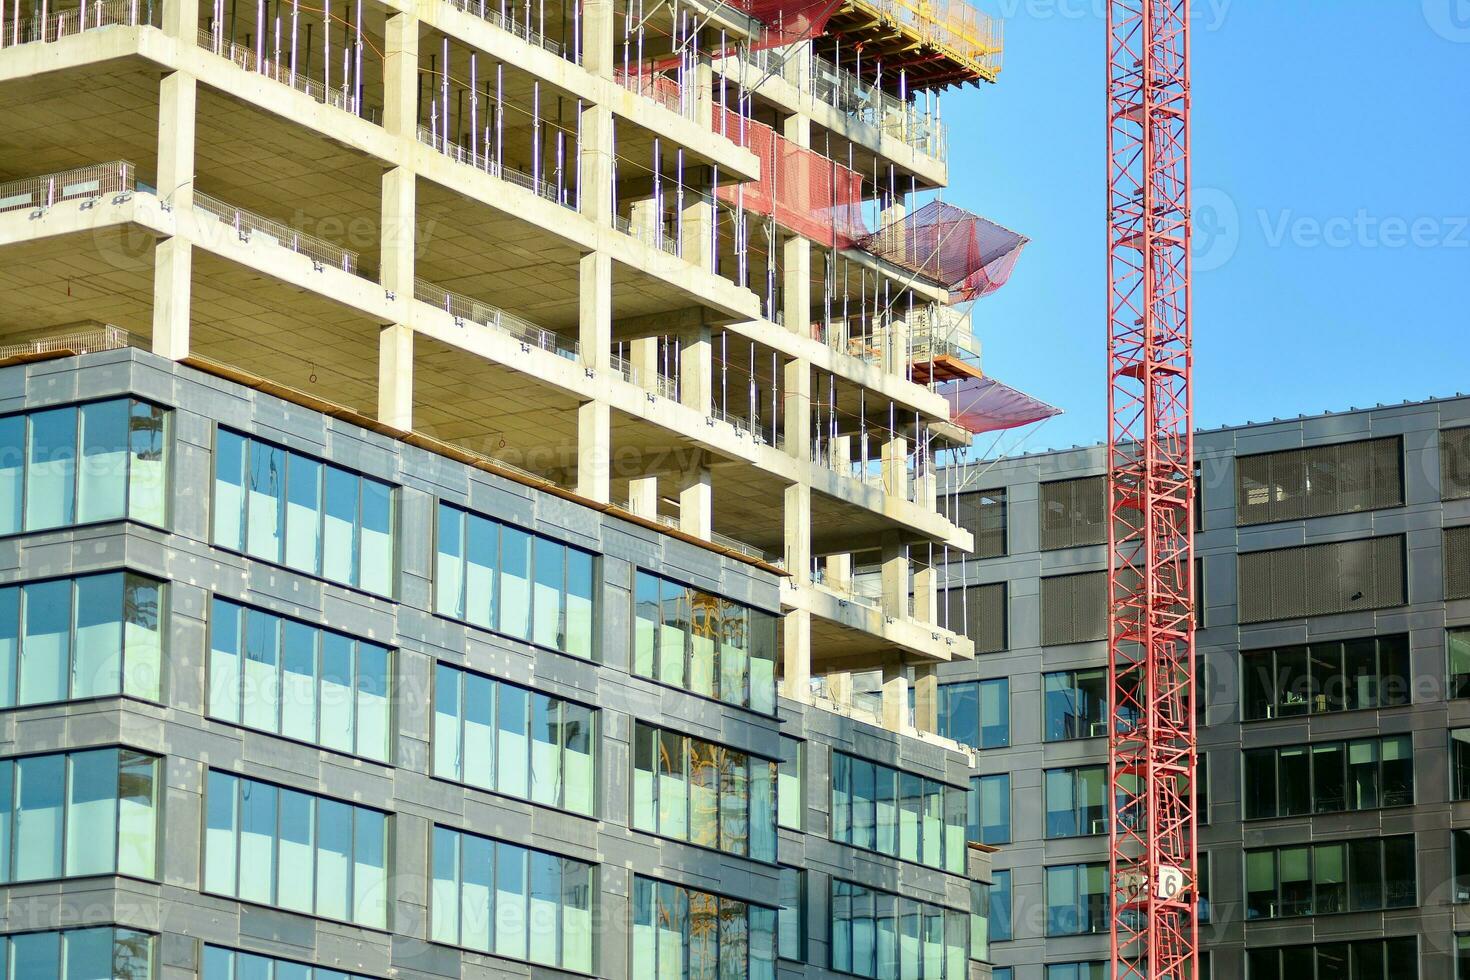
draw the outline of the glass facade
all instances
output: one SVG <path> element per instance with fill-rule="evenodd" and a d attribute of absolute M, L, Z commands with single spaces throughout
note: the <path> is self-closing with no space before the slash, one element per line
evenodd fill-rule
<path fill-rule="evenodd" d="M 118 874 L 156 880 L 159 795 L 159 758 L 125 748 L 101 749 L 0 760 L 0 881 L 5 884 L 74 877 Z"/>
<path fill-rule="evenodd" d="M 168 413 L 159 407 L 133 399 L 122 398 L 0 417 L 0 535 L 128 518 L 160 526 L 167 523 L 168 441 Z"/>
<path fill-rule="evenodd" d="M 834 751 L 831 770 L 831 838 L 838 842 L 960 874 L 964 873 L 967 800 L 963 791 L 917 775 Z"/>
<path fill-rule="evenodd" d="M 834 878 L 831 882 L 831 966 L 834 971 L 881 980 L 893 980 L 900 977 L 928 980 L 962 980 L 968 976 L 970 912 L 943 908 Z"/>
<path fill-rule="evenodd" d="M 205 802 L 204 891 L 230 896 L 242 901 L 349 922 L 375 929 L 387 928 L 387 813 L 210 769 Z"/>
<path fill-rule="evenodd" d="M 1011 811 L 1010 774 L 1005 773 L 972 777 L 968 800 L 966 840 L 990 845 L 1004 844 L 1011 842 Z"/>
<path fill-rule="evenodd" d="M 1006 747 L 1010 741 L 1009 680 L 1004 678 L 944 684 L 938 687 L 938 734 L 966 745 L 981 749 Z"/>
<path fill-rule="evenodd" d="M 776 786 L 778 762 L 637 722 L 634 730 L 633 828 L 770 863 L 776 862 Z"/>
<path fill-rule="evenodd" d="M 1405 735 L 1340 742 L 1326 742 L 1244 751 L 1244 818 L 1251 819 L 1361 810 L 1410 805 L 1415 801 L 1412 737 Z"/>
<path fill-rule="evenodd" d="M 1109 810 L 1107 796 L 1108 774 L 1106 765 L 1046 770 L 1044 775 L 1046 826 L 1046 837 L 1055 838 L 1103 834 L 1108 832 Z"/>
<path fill-rule="evenodd" d="M 210 616 L 209 716 L 381 762 L 391 761 L 391 651 L 382 646 L 215 597 Z"/>
<path fill-rule="evenodd" d="M 1320 843 L 1245 851 L 1247 920 L 1414 907 L 1417 903 L 1416 849 L 1413 834 L 1383 838 Z"/>
<path fill-rule="evenodd" d="M 438 506 L 435 560 L 435 612 L 489 630 L 586 659 L 594 658 L 596 573 L 593 554 L 442 502 Z"/>
<path fill-rule="evenodd" d="M 1010 870 L 994 870 L 991 875 L 992 879 L 988 889 L 989 893 L 987 905 L 989 916 L 989 942 L 1009 941 L 1013 938 L 1012 927 L 1012 907 L 1011 874 Z"/>
<path fill-rule="evenodd" d="M 1048 964 L 1045 968 L 1045 980 L 1109 980 L 1109 964 L 1104 961 L 1087 961 L 1083 962 L 1061 963 Z"/>
<path fill-rule="evenodd" d="M 1046 936 L 1061 936 L 1106 933 L 1109 929 L 1109 911 L 1108 864 L 1099 863 L 1050 866 L 1045 869 L 1046 914 Z"/>
<path fill-rule="evenodd" d="M 1043 675 L 1043 701 L 1044 711 L 1043 740 L 1056 741 L 1107 736 L 1108 673 L 1105 667 L 1092 669 L 1055 672 Z"/>
<path fill-rule="evenodd" d="M 431 941 L 469 948 L 501 956 L 583 973 L 593 972 L 593 899 L 595 883 L 594 865 L 553 854 L 435 825 L 432 844 Z"/>
<path fill-rule="evenodd" d="M 640 978 L 681 978 L 685 980 L 776 980 L 777 909 L 751 904 L 636 875 L 633 882 L 632 976 Z"/>
<path fill-rule="evenodd" d="M 366 976 L 321 966 L 265 956 L 206 944 L 203 950 L 201 980 L 372 980 Z"/>
<path fill-rule="evenodd" d="M 119 927 L 104 926 L 56 931 L 20 933 L 0 937 L 0 975 L 11 980 L 130 980 L 153 980 L 157 970 L 157 938 L 151 934 Z"/>
<path fill-rule="evenodd" d="M 776 616 L 641 570 L 637 571 L 634 596 L 633 673 L 673 686 L 766 714 L 775 713 Z"/>
<path fill-rule="evenodd" d="M 1336 980 L 1416 980 L 1420 976 L 1418 942 L 1414 935 L 1394 938 L 1352 941 L 1324 942 L 1312 945 L 1246 949 L 1247 976 L 1251 980 Z"/>
<path fill-rule="evenodd" d="M 165 585 L 159 581 L 129 572 L 115 572 L 68 579 L 57 579 L 0 588 L 0 708 L 123 694 L 155 701 L 161 699 L 160 680 L 166 624 Z"/>
<path fill-rule="evenodd" d="M 805 794 L 805 759 L 806 743 L 796 739 L 783 736 L 781 740 L 782 757 L 778 766 L 778 825 L 800 832 L 804 827 Z"/>
<path fill-rule="evenodd" d="M 804 962 L 806 958 L 806 872 L 801 869 L 783 866 L 780 870 L 778 913 L 778 954 L 781 959 Z"/>
<path fill-rule="evenodd" d="M 1449 685 L 1448 696 L 1452 698 L 1470 698 L 1470 627 L 1458 627 L 1447 630 L 1447 645 L 1449 668 Z"/>
<path fill-rule="evenodd" d="M 1409 704 L 1412 691 L 1412 676 L 1409 663 L 1409 636 L 1397 635 L 1289 646 L 1241 654 L 1243 683 L 1242 720 L 1255 720 Z"/>
<path fill-rule="evenodd" d="M 216 430 L 214 473 L 213 534 L 214 544 L 340 584 L 391 597 L 394 587 L 393 486 L 380 481 L 221 427 Z"/>
<path fill-rule="evenodd" d="M 586 815 L 594 813 L 596 797 L 595 709 L 438 662 L 434 681 L 433 775 L 450 780 Z"/>

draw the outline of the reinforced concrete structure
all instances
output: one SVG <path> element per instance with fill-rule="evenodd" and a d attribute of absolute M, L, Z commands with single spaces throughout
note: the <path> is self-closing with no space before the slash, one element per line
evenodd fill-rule
<path fill-rule="evenodd" d="M 1470 944 L 1465 917 L 1470 896 L 1470 835 L 1466 835 L 1470 627 L 1470 398 L 1459 397 L 1197 432 L 1197 673 L 1200 762 L 1201 946 L 1209 976 L 1260 980 L 1470 977 Z M 999 847 L 991 909 L 995 976 L 1016 980 L 1093 980 L 1109 976 L 1107 712 L 1107 453 L 1101 446 L 1031 454 L 974 465 L 957 478 L 956 516 L 976 537 L 975 555 L 947 569 L 949 623 L 969 630 L 978 658 L 941 669 L 940 732 L 977 747 L 971 836 Z"/>

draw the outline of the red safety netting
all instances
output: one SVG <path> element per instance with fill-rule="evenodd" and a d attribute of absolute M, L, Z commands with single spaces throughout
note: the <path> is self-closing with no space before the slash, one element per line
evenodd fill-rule
<path fill-rule="evenodd" d="M 839 0 L 734 0 L 733 5 L 761 22 L 764 28 L 751 42 L 752 50 L 785 45 L 811 39 L 822 35 L 831 16 L 839 5 Z"/>
<path fill-rule="evenodd" d="M 785 138 L 766 125 L 716 107 L 715 129 L 748 147 L 760 159 L 760 179 L 736 186 L 720 186 L 717 197 L 729 203 L 742 202 L 744 209 L 773 217 L 776 223 L 804 237 L 832 247 L 844 248 L 869 235 L 862 214 L 863 193 L 861 175 Z"/>
<path fill-rule="evenodd" d="M 973 434 L 1013 428 L 1061 414 L 1062 410 L 1023 393 L 992 378 L 966 378 L 941 389 L 950 404 L 952 420 Z"/>
<path fill-rule="evenodd" d="M 951 204 L 935 200 L 855 244 L 881 258 L 931 279 L 948 289 L 954 301 L 966 301 L 990 294 L 1006 283 L 1027 238 Z"/>

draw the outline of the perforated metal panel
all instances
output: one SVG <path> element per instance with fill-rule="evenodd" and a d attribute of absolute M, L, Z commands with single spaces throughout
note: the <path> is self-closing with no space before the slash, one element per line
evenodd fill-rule
<path fill-rule="evenodd" d="M 1444 538 L 1445 591 L 1447 599 L 1459 599 L 1470 598 L 1470 526 L 1445 528 Z"/>
<path fill-rule="evenodd" d="M 945 622 L 951 631 L 968 635 L 974 641 L 976 654 L 998 652 L 1007 649 L 1007 587 L 1005 583 L 992 583 L 960 589 L 949 589 L 944 592 L 943 599 L 948 618 Z"/>
<path fill-rule="evenodd" d="M 1042 645 L 1054 645 L 1107 639 L 1108 621 L 1107 597 L 1108 581 L 1106 572 L 1090 572 L 1041 578 Z"/>
<path fill-rule="evenodd" d="M 1407 603 L 1404 538 L 1398 535 L 1240 554 L 1238 561 L 1239 619 L 1244 624 L 1398 606 Z"/>
<path fill-rule="evenodd" d="M 1441 496 L 1446 500 L 1470 498 L 1470 425 L 1441 430 L 1440 437 Z"/>
<path fill-rule="evenodd" d="M 1403 506 L 1403 455 L 1401 439 L 1392 437 L 1237 457 L 1237 525 L 1242 526 Z"/>
<path fill-rule="evenodd" d="M 946 516 L 961 527 L 971 532 L 975 539 L 973 556 L 979 558 L 1001 557 L 1008 553 L 1007 536 L 1007 501 L 1006 492 L 1003 488 L 962 494 L 955 498 L 950 498 L 945 505 Z"/>
<path fill-rule="evenodd" d="M 1040 549 L 1044 551 L 1071 547 L 1107 543 L 1107 492 L 1106 477 L 1098 476 L 1044 483 L 1040 484 Z"/>

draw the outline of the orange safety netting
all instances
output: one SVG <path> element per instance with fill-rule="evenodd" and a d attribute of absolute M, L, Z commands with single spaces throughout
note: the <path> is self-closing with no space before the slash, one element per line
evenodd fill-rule
<path fill-rule="evenodd" d="M 740 185 L 739 197 L 735 186 L 720 186 L 717 197 L 731 204 L 739 199 L 747 210 L 773 217 L 779 225 L 804 237 L 832 247 L 844 248 L 869 235 L 862 214 L 862 176 L 811 150 L 803 148 L 776 133 L 771 127 L 716 107 L 716 130 L 745 145 L 760 159 L 760 179 Z"/>
<path fill-rule="evenodd" d="M 1028 241 L 1025 237 L 958 207 L 941 201 L 934 201 L 857 242 L 857 246 L 885 260 L 931 279 L 948 289 L 956 301 L 966 301 L 990 294 L 1005 284 L 1022 249 Z"/>

